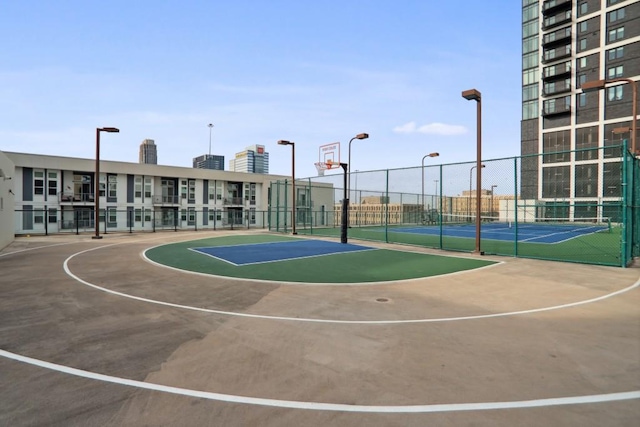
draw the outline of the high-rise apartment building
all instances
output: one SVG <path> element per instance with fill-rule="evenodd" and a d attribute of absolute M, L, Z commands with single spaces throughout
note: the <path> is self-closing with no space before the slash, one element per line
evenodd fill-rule
<path fill-rule="evenodd" d="M 620 175 L 621 150 L 610 146 L 619 146 L 624 139 L 631 141 L 633 86 L 640 85 L 625 80 L 640 81 L 640 0 L 523 0 L 522 102 L 521 155 L 544 154 L 540 156 L 523 157 L 521 167 L 520 197 L 542 203 L 566 203 L 568 215 L 585 217 L 606 216 L 607 204 L 618 204 L 621 196 Z M 604 79 L 605 89 L 583 92 L 582 84 Z"/>
<path fill-rule="evenodd" d="M 235 158 L 231 160 L 229 165 L 231 171 L 239 172 L 243 172 L 264 174 L 268 174 L 269 166 L 269 154 L 265 151 L 265 147 L 261 145 L 253 145 L 246 148 L 244 151 L 236 153 Z"/>
<path fill-rule="evenodd" d="M 208 154 L 204 154 L 193 159 L 193 168 L 203 169 L 224 170 L 224 156 Z"/>
<path fill-rule="evenodd" d="M 152 139 L 146 139 L 140 144 L 139 155 L 139 163 L 144 164 L 157 164 L 157 147 Z"/>

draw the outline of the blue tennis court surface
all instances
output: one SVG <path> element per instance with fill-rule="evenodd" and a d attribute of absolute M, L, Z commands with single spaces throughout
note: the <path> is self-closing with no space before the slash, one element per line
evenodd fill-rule
<path fill-rule="evenodd" d="M 235 265 L 245 265 L 270 262 L 296 259 L 341 253 L 374 250 L 375 248 L 351 244 L 345 244 L 327 241 L 302 239 L 293 241 L 273 242 L 253 244 L 247 244 L 228 246 L 222 246 L 191 248 L 193 250 Z"/>
<path fill-rule="evenodd" d="M 609 230 L 608 225 L 596 224 L 592 226 L 580 224 L 573 225 L 569 224 L 556 225 L 529 223 L 523 223 L 517 225 L 517 236 L 519 242 L 526 242 L 552 244 L 563 242 L 581 236 Z M 481 239 L 509 241 L 515 241 L 516 227 L 501 223 L 482 223 L 481 228 Z M 453 225 L 443 224 L 442 231 L 443 236 L 475 239 L 475 224 L 459 225 Z M 415 227 L 402 227 L 388 230 L 392 232 L 434 235 L 440 235 L 440 226 L 417 226 Z"/>

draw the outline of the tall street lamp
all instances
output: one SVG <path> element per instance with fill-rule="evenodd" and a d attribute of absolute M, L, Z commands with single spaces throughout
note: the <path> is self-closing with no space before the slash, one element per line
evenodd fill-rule
<path fill-rule="evenodd" d="M 477 187 L 476 192 L 477 196 L 476 205 L 476 232 L 475 253 L 481 253 L 480 248 L 480 209 L 481 209 L 479 201 L 482 182 L 481 165 L 481 93 L 475 89 L 462 91 L 462 97 L 468 100 L 474 100 L 477 104 L 477 172 Z"/>
<path fill-rule="evenodd" d="M 292 190 L 293 194 L 292 201 L 292 234 L 295 235 L 297 234 L 296 229 L 296 198 L 295 175 L 295 144 L 296 143 L 284 140 L 279 140 L 278 143 L 280 145 L 290 145 L 292 148 Z"/>
<path fill-rule="evenodd" d="M 595 80 L 586 82 L 581 85 L 582 91 L 586 92 L 604 89 L 607 84 L 616 83 L 627 83 L 631 85 L 632 89 L 632 109 L 631 132 L 631 149 L 633 156 L 636 156 L 638 148 L 637 147 L 637 130 L 636 126 L 637 118 L 637 86 L 635 80 L 628 78 L 618 78 L 614 79 L 607 79 Z"/>
<path fill-rule="evenodd" d="M 95 207 L 94 218 L 95 235 L 91 238 L 95 239 L 101 239 L 102 237 L 99 233 L 99 202 L 100 198 L 99 189 L 100 165 L 100 132 L 117 133 L 119 132 L 119 129 L 114 127 L 105 127 L 101 128 L 96 128 L 96 156 L 95 165 L 94 188 L 94 203 Z M 106 187 L 104 191 L 107 191 Z M 106 220 L 106 214 L 105 216 L 105 222 Z"/>
<path fill-rule="evenodd" d="M 350 195 L 351 183 L 350 176 L 351 178 L 350 166 L 351 168 L 351 145 L 352 141 L 356 139 L 360 140 L 367 139 L 369 138 L 369 134 L 365 133 L 362 133 L 357 135 L 350 139 L 348 147 L 348 175 L 349 179 L 348 186 L 348 190 L 347 194 Z"/>
<path fill-rule="evenodd" d="M 423 222 L 426 218 L 425 217 L 424 199 L 425 195 L 424 184 L 424 162 L 427 157 L 438 157 L 440 153 L 436 152 L 433 152 L 423 156 L 421 165 L 422 190 L 421 194 L 422 214 L 422 218 Z"/>
<path fill-rule="evenodd" d="M 468 202 L 468 206 L 467 210 L 469 219 L 471 217 L 471 213 L 472 195 L 472 174 L 473 170 L 477 168 L 477 165 L 475 165 L 470 168 L 469 189 Z M 481 168 L 483 168 L 487 166 L 481 163 Z"/>
<path fill-rule="evenodd" d="M 208 163 L 209 163 L 208 167 L 212 167 L 210 165 L 211 159 L 210 161 L 211 155 L 211 149 L 212 133 L 212 129 L 214 126 L 213 124 L 209 123 L 208 126 L 210 131 L 209 132 L 209 158 Z"/>
<path fill-rule="evenodd" d="M 495 188 L 499 185 L 491 185 L 491 197 L 490 216 L 493 216 L 494 210 L 494 188 Z"/>

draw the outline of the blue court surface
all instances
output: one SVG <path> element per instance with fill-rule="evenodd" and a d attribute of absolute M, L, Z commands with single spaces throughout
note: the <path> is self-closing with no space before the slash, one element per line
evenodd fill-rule
<path fill-rule="evenodd" d="M 192 248 L 190 249 L 234 265 L 246 265 L 296 259 L 335 254 L 341 253 L 374 250 L 375 248 L 351 244 L 345 244 L 327 241 L 299 239 L 294 241 L 272 242 L 253 244 L 245 244 L 229 246 L 221 246 Z"/>
<path fill-rule="evenodd" d="M 518 242 L 527 242 L 549 244 L 554 244 L 562 242 L 578 237 L 594 233 L 610 230 L 608 225 L 598 224 L 591 225 L 577 224 L 560 224 L 556 225 L 540 223 L 520 223 L 517 227 L 502 223 L 482 223 L 481 228 L 481 239 L 508 241 L 514 241 L 517 233 Z M 475 224 L 455 225 L 442 224 L 442 236 L 475 239 Z M 440 226 L 430 226 L 404 227 L 390 229 L 391 232 L 433 235 L 440 235 Z"/>

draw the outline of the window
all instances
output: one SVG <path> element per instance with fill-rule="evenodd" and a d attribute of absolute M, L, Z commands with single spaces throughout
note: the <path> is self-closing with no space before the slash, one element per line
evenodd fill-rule
<path fill-rule="evenodd" d="M 623 64 L 618 66 L 609 68 L 608 71 L 608 78 L 611 79 L 615 78 L 622 77 L 624 72 L 624 68 Z"/>
<path fill-rule="evenodd" d="M 533 85 L 524 86 L 523 88 L 523 101 L 527 101 L 538 98 L 538 84 Z"/>
<path fill-rule="evenodd" d="M 609 13 L 608 16 L 609 20 L 608 18 L 609 23 L 612 23 L 625 18 L 625 8 L 623 7 Z"/>
<path fill-rule="evenodd" d="M 534 35 L 538 34 L 538 26 L 539 22 L 537 18 L 534 20 L 530 21 L 523 24 L 523 30 L 522 35 L 523 39 Z"/>
<path fill-rule="evenodd" d="M 569 45 L 565 45 L 567 46 L 550 49 L 544 52 L 544 57 L 546 61 L 551 60 L 569 55 L 571 55 L 571 46 Z"/>
<path fill-rule="evenodd" d="M 535 3 L 527 6 L 523 8 L 523 17 L 522 21 L 525 22 L 529 21 L 538 17 L 539 15 L 538 8 L 538 4 L 537 2 Z"/>
<path fill-rule="evenodd" d="M 592 160 L 597 159 L 599 155 L 598 144 L 599 139 L 598 136 L 598 126 L 589 126 L 591 127 L 577 128 L 575 134 L 575 160 L 577 161 Z"/>
<path fill-rule="evenodd" d="M 587 165 L 576 165 L 575 170 L 575 197 L 597 197 L 597 180 L 598 164 L 589 164 Z"/>
<path fill-rule="evenodd" d="M 619 2 L 620 1 L 622 0 L 608 0 L 608 3 L 606 3 L 610 6 L 615 4 Z"/>
<path fill-rule="evenodd" d="M 609 162 L 603 164 L 603 197 L 621 197 L 621 162 Z"/>
<path fill-rule="evenodd" d="M 39 195 L 43 195 L 44 193 L 44 172 L 42 171 L 34 171 L 34 194 Z"/>
<path fill-rule="evenodd" d="M 142 196 L 142 177 L 138 176 L 136 176 L 134 182 L 134 197 L 137 198 L 141 198 Z"/>
<path fill-rule="evenodd" d="M 104 197 L 105 196 L 106 186 L 106 176 L 102 175 L 100 176 L 99 189 L 99 195 L 100 197 Z"/>
<path fill-rule="evenodd" d="M 254 208 L 250 208 L 249 217 L 249 223 L 252 224 L 256 224 L 256 209 Z"/>
<path fill-rule="evenodd" d="M 532 119 L 538 117 L 538 100 L 534 100 L 532 101 L 524 102 L 523 104 L 522 119 L 525 120 Z"/>
<path fill-rule="evenodd" d="M 608 59 L 610 61 L 622 58 L 624 55 L 624 46 L 613 49 L 611 49 L 607 51 Z"/>
<path fill-rule="evenodd" d="M 579 8 L 579 13 L 580 15 L 584 15 L 588 13 L 588 2 L 584 1 L 585 2 L 580 3 Z"/>
<path fill-rule="evenodd" d="M 144 222 L 151 222 L 152 220 L 152 210 L 150 209 L 144 209 Z"/>
<path fill-rule="evenodd" d="M 539 50 L 538 49 L 538 36 L 534 36 L 523 40 L 523 54 Z"/>
<path fill-rule="evenodd" d="M 587 48 L 587 39 L 585 38 L 581 38 L 579 42 L 579 50 L 582 51 L 586 50 Z"/>
<path fill-rule="evenodd" d="M 587 32 L 588 30 L 588 28 L 587 21 L 583 21 L 579 23 L 579 32 L 582 33 Z"/>
<path fill-rule="evenodd" d="M 618 85 L 620 86 L 610 87 L 612 88 L 607 88 L 607 95 L 608 101 L 618 101 L 623 99 L 623 93 L 624 95 L 623 89 L 624 85 Z"/>
<path fill-rule="evenodd" d="M 181 180 L 181 197 L 182 199 L 186 199 L 187 197 L 187 180 Z"/>
<path fill-rule="evenodd" d="M 48 211 L 48 223 L 53 223 L 53 224 L 57 223 L 57 209 L 55 208 L 49 208 Z"/>
<path fill-rule="evenodd" d="M 216 211 L 214 210 L 209 210 L 208 213 L 208 220 L 212 222 L 214 222 L 216 217 Z"/>
<path fill-rule="evenodd" d="M 568 198 L 570 195 L 570 166 L 559 166 L 557 167 L 547 167 L 543 168 L 542 198 Z M 556 213 L 554 216 L 558 216 Z"/>
<path fill-rule="evenodd" d="M 208 200 L 213 201 L 215 201 L 215 181 L 209 181 L 208 186 Z"/>
<path fill-rule="evenodd" d="M 195 202 L 195 180 L 189 180 L 188 183 L 188 199 L 191 203 Z"/>
<path fill-rule="evenodd" d="M 608 42 L 612 42 L 623 39 L 624 37 L 624 27 L 620 27 L 616 29 L 609 30 L 608 35 Z"/>
<path fill-rule="evenodd" d="M 570 130 L 562 131 L 545 133 L 543 137 L 543 151 L 544 155 L 543 159 L 543 163 L 550 163 L 565 162 L 570 160 L 570 151 L 571 147 L 570 140 Z"/>
<path fill-rule="evenodd" d="M 196 213 L 195 208 L 189 208 L 188 211 L 188 225 L 195 225 L 196 221 Z"/>
<path fill-rule="evenodd" d="M 571 100 L 571 96 L 569 94 L 568 96 L 547 100 L 543 102 L 543 107 L 545 114 L 550 114 L 568 112 L 570 111 Z"/>
<path fill-rule="evenodd" d="M 586 95 L 585 93 L 582 93 L 578 94 L 578 106 L 581 107 L 585 107 L 586 105 Z"/>
<path fill-rule="evenodd" d="M 54 196 L 57 195 L 57 173 L 55 172 L 49 172 L 48 175 L 48 185 L 47 183 L 48 191 L 48 195 Z"/>
<path fill-rule="evenodd" d="M 117 176 L 115 175 L 108 175 L 108 197 L 111 198 L 116 198 L 117 196 Z"/>
<path fill-rule="evenodd" d="M 532 70 L 527 70 L 523 72 L 523 86 L 531 84 L 538 83 L 539 79 L 538 69 L 530 69 Z"/>
<path fill-rule="evenodd" d="M 521 68 L 526 69 L 536 67 L 538 64 L 538 60 L 539 56 L 537 51 L 526 54 L 524 55 L 523 56 L 523 67 Z"/>
<path fill-rule="evenodd" d="M 33 213 L 33 220 L 34 224 L 43 224 L 44 222 L 44 210 L 34 210 Z"/>
<path fill-rule="evenodd" d="M 151 198 L 152 196 L 152 189 L 151 191 L 152 185 L 152 179 L 149 177 L 145 177 L 144 180 L 144 197 L 147 198 Z"/>
<path fill-rule="evenodd" d="M 107 218 L 108 222 L 107 226 L 110 227 L 116 227 L 117 225 L 117 212 L 116 208 L 108 208 L 107 211 Z"/>
<path fill-rule="evenodd" d="M 251 206 L 256 204 L 256 185 L 255 183 L 251 183 L 250 186 L 250 198 L 249 198 Z M 254 220 L 255 218 L 255 213 L 254 215 Z"/>
<path fill-rule="evenodd" d="M 222 200 L 223 190 L 223 182 L 221 181 L 216 181 L 216 199 L 218 200 Z"/>
<path fill-rule="evenodd" d="M 582 57 L 578 59 L 579 63 L 579 68 L 586 68 L 587 66 L 587 57 Z"/>
<path fill-rule="evenodd" d="M 141 209 L 135 209 L 134 212 L 134 221 L 137 222 L 141 222 L 142 220 L 142 213 Z"/>
<path fill-rule="evenodd" d="M 181 221 L 187 221 L 187 213 L 186 209 L 182 209 L 181 212 Z"/>
<path fill-rule="evenodd" d="M 577 77 L 578 83 L 578 87 L 581 87 L 586 81 L 586 74 L 579 74 Z"/>

